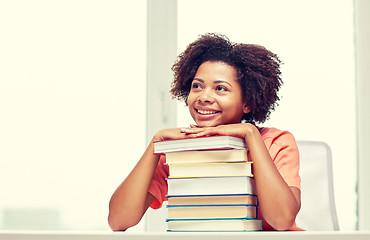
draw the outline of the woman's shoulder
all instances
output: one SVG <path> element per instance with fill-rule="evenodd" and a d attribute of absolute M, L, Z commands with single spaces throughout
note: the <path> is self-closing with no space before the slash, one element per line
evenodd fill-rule
<path fill-rule="evenodd" d="M 272 127 L 262 127 L 264 128 L 260 128 L 260 132 L 261 136 L 265 142 L 266 143 L 282 145 L 296 145 L 296 142 L 294 137 L 292 133 L 286 130 L 282 130 Z"/>
<path fill-rule="evenodd" d="M 283 135 L 291 135 L 293 134 L 286 130 L 282 130 L 274 127 L 263 127 L 259 128 L 261 135 L 261 136 L 266 137 L 278 136 Z"/>

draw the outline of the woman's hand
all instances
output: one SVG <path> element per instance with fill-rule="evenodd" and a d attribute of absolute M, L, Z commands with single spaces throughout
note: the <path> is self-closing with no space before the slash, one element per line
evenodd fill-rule
<path fill-rule="evenodd" d="M 257 128 L 255 126 L 249 123 L 237 123 L 239 124 L 218 125 L 220 126 L 212 127 L 198 127 L 194 125 L 190 125 L 190 127 L 188 128 L 181 128 L 181 132 L 189 136 L 189 135 L 195 137 L 209 136 L 216 135 L 229 135 L 236 136 L 244 138 L 252 131 Z"/>
<path fill-rule="evenodd" d="M 169 128 L 167 129 L 163 129 L 157 132 L 153 138 L 153 142 L 157 141 L 161 141 L 175 139 L 179 139 L 193 137 L 197 137 L 196 134 L 183 132 L 182 129 L 184 128 Z"/>

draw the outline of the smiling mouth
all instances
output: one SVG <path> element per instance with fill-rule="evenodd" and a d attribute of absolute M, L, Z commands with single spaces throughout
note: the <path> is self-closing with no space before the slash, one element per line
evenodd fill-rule
<path fill-rule="evenodd" d="M 209 115 L 218 113 L 221 111 L 216 111 L 204 110 L 196 109 L 197 113 L 201 114 L 202 115 Z"/>

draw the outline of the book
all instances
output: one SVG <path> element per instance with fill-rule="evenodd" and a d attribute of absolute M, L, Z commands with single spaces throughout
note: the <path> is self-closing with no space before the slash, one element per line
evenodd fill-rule
<path fill-rule="evenodd" d="M 167 231 L 180 231 L 184 232 L 189 231 L 218 231 L 222 232 L 235 231 L 259 231 L 263 230 L 262 225 L 262 219 L 226 219 L 200 220 L 191 219 L 187 220 L 173 220 L 167 219 Z"/>
<path fill-rule="evenodd" d="M 255 181 L 253 177 L 245 176 L 230 176 L 228 177 L 201 177 L 179 178 L 167 178 L 168 190 L 168 195 L 213 195 L 236 194 L 245 194 L 256 195 Z"/>
<path fill-rule="evenodd" d="M 174 205 L 172 206 L 179 205 L 228 205 L 232 204 L 247 205 L 258 205 L 257 197 L 253 195 L 241 194 L 238 195 L 234 194 L 230 194 L 228 195 L 204 195 L 196 196 L 192 195 L 174 196 L 168 195 L 166 196 L 168 200 L 168 205 Z"/>
<path fill-rule="evenodd" d="M 169 168 L 170 178 L 191 177 L 196 177 L 200 176 L 203 177 L 226 176 L 252 176 L 252 162 L 241 162 L 219 163 L 204 163 L 188 163 L 168 164 Z"/>
<path fill-rule="evenodd" d="M 190 151 L 174 152 L 170 152 L 166 154 L 166 163 L 170 164 L 181 163 L 197 163 L 201 162 L 205 163 L 210 162 L 235 162 L 248 161 L 247 154 L 247 149 L 228 149 L 226 150 L 212 150 L 204 151 L 206 150 Z"/>
<path fill-rule="evenodd" d="M 168 213 L 168 219 L 203 219 L 226 218 L 257 218 L 257 206 L 253 205 L 189 205 L 175 206 L 167 205 Z"/>
<path fill-rule="evenodd" d="M 192 138 L 177 139 L 161 141 L 154 142 L 154 154 L 166 154 L 170 152 L 186 151 L 199 150 L 204 150 L 227 149 L 246 149 L 245 142 L 243 138 L 233 136 L 225 135 L 218 135 L 214 136 L 211 136 Z"/>
<path fill-rule="evenodd" d="M 169 175 L 167 179 L 168 191 L 167 197 L 168 201 L 167 212 L 168 231 L 249 231 L 262 230 L 262 221 L 258 219 L 258 202 L 255 183 L 252 172 L 252 162 L 248 161 L 248 151 L 243 138 L 232 136 L 219 135 L 193 138 L 178 139 L 154 142 L 154 154 L 166 154 L 166 164 L 169 168 Z"/>

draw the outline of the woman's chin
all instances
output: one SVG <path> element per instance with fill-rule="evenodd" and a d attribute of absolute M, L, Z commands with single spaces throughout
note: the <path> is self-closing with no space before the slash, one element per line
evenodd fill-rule
<path fill-rule="evenodd" d="M 196 122 L 196 125 L 199 127 L 203 127 L 201 128 L 206 127 L 214 127 L 220 125 L 214 122 L 205 122 L 201 121 L 203 122 Z"/>

